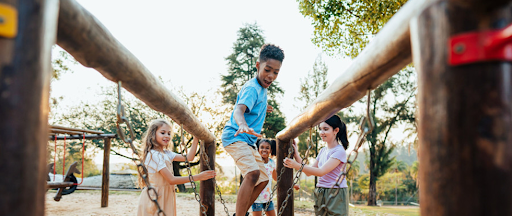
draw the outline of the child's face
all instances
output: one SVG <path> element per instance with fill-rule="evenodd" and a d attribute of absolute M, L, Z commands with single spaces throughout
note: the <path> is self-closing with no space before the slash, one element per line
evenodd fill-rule
<path fill-rule="evenodd" d="M 328 124 L 324 122 L 322 122 L 321 124 L 320 122 L 319 129 L 320 136 L 323 142 L 330 142 L 334 140 L 338 131 L 339 131 L 339 128 L 334 129 Z"/>
<path fill-rule="evenodd" d="M 166 124 L 164 124 L 156 130 L 156 141 L 159 146 L 163 148 L 169 145 L 171 138 L 172 131 L 170 126 Z"/>
<path fill-rule="evenodd" d="M 257 61 L 256 66 L 258 70 L 257 79 L 260 85 L 264 88 L 268 88 L 271 84 L 277 77 L 281 67 L 282 62 L 279 61 L 274 59 L 269 59 L 265 62 L 258 62 Z"/>
<path fill-rule="evenodd" d="M 271 152 L 271 145 L 267 142 L 262 142 L 261 144 L 260 142 L 259 148 L 259 152 L 263 159 L 264 158 L 268 158 L 270 156 Z"/>

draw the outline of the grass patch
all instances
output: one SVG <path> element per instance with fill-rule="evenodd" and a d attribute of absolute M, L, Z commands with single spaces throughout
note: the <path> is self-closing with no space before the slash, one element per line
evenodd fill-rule
<path fill-rule="evenodd" d="M 381 207 L 363 206 L 357 206 L 355 207 L 350 209 L 360 210 L 362 213 L 372 215 L 379 215 L 383 213 L 395 215 L 406 216 L 418 216 L 420 215 L 419 210 L 421 210 L 417 207 L 399 207 L 385 206 Z"/>

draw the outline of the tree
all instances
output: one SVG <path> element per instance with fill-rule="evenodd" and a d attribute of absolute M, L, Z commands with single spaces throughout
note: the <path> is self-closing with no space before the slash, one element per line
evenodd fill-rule
<path fill-rule="evenodd" d="M 354 58 L 361 52 L 371 39 L 400 8 L 408 0 L 372 1 L 362 0 L 344 1 L 340 0 L 324 1 L 298 0 L 300 12 L 306 17 L 310 17 L 315 28 L 312 42 L 331 55 L 342 55 Z M 376 182 L 379 177 L 383 176 L 392 164 L 390 154 L 394 147 L 386 145 L 388 141 L 389 131 L 399 123 L 406 122 L 410 124 L 414 122 L 414 112 L 415 108 L 414 101 L 416 83 L 409 78 L 413 77 L 410 69 L 406 69 L 374 90 L 374 95 L 371 100 L 373 105 L 371 115 L 376 120 L 377 126 L 367 137 L 370 155 L 369 166 L 370 171 L 369 180 L 369 192 L 368 205 L 376 205 Z M 340 114 L 345 122 L 353 122 L 354 116 L 349 109 L 348 115 Z M 384 96 L 391 93 L 395 100 Z M 367 102 L 363 98 L 360 102 Z M 402 77 L 406 82 L 401 82 Z"/>
<path fill-rule="evenodd" d="M 335 55 L 342 54 L 353 58 L 357 56 L 367 44 L 370 40 L 384 25 L 408 0 L 371 1 L 365 0 L 353 0 L 349 1 L 345 0 L 316 1 L 314 0 L 297 0 L 300 12 L 306 17 L 311 18 L 311 22 L 315 29 L 312 42 L 331 55 Z"/>
<path fill-rule="evenodd" d="M 237 95 L 245 83 L 257 75 L 256 63 L 259 57 L 259 53 L 261 46 L 265 44 L 263 32 L 256 23 L 254 24 L 245 24 L 238 32 L 238 37 L 233 46 L 233 53 L 226 58 L 228 62 L 228 75 L 221 75 L 221 79 L 222 83 L 219 92 L 223 97 L 222 101 L 226 104 L 233 106 L 236 102 Z M 265 137 L 273 138 L 280 131 L 285 128 L 285 121 L 284 116 L 280 110 L 276 97 L 281 95 L 285 92 L 279 86 L 278 82 L 274 81 L 272 85 L 268 89 L 268 104 L 273 106 L 273 112 L 267 114 L 262 132 Z"/>
<path fill-rule="evenodd" d="M 93 104 L 82 103 L 78 105 L 71 107 L 68 112 L 50 119 L 53 124 L 65 125 L 71 127 L 103 131 L 107 133 L 117 134 L 116 122 L 117 120 L 116 112 L 117 108 L 117 88 L 113 85 L 107 88 L 103 88 L 101 95 L 103 98 L 100 102 Z M 164 114 L 154 110 L 124 90 L 122 90 L 124 107 L 125 105 L 126 114 L 134 131 L 136 147 L 140 148 L 142 137 L 152 119 L 169 119 Z M 221 110 L 210 106 L 214 104 L 204 96 L 194 92 L 186 95 L 182 90 L 178 90 L 178 93 L 190 107 L 193 113 L 201 119 L 201 115 L 208 115 L 212 116 L 216 115 L 208 112 L 208 110 Z M 112 144 L 111 153 L 131 160 L 133 156 L 124 154 L 119 150 L 131 148 L 120 139 L 112 139 L 111 146 Z M 173 124 L 174 135 L 173 138 L 173 151 L 180 153 L 181 134 L 179 125 Z M 174 173 L 175 176 L 181 176 L 180 171 L 187 167 L 183 161 L 178 163 L 173 163 Z M 103 140 L 93 140 L 90 142 L 96 147 L 96 151 L 104 149 Z M 193 137 L 185 131 L 184 138 L 187 149 L 189 148 Z M 213 123 L 207 123 L 206 125 L 210 130 L 215 131 L 216 127 L 214 120 Z M 199 164 L 197 156 L 196 159 L 189 164 L 194 167 Z M 89 148 L 88 151 L 93 151 L 93 148 Z M 180 190 L 185 188 L 180 186 Z"/>
<path fill-rule="evenodd" d="M 372 132 L 366 136 L 369 150 L 369 157 L 368 166 L 370 171 L 369 182 L 368 205 L 376 205 L 377 187 L 376 187 L 378 179 L 386 173 L 393 164 L 394 157 L 390 155 L 396 146 L 389 141 L 390 131 L 400 123 L 411 124 L 415 123 L 415 112 L 416 108 L 415 99 L 416 91 L 415 74 L 412 68 L 407 68 L 396 75 L 392 77 L 373 91 L 371 99 L 370 115 L 375 120 L 375 126 Z M 359 119 L 361 115 L 354 114 L 354 111 L 349 109 L 348 111 L 339 113 L 342 120 L 349 123 Z M 358 102 L 362 105 L 366 105 L 366 99 L 362 99 Z"/>
<path fill-rule="evenodd" d="M 301 102 L 305 105 L 301 108 L 300 106 L 301 112 L 316 99 L 320 93 L 326 89 L 328 85 L 327 77 L 328 71 L 328 66 L 323 62 L 320 54 L 315 61 L 313 68 L 313 72 L 308 72 L 308 74 L 304 79 L 300 79 L 301 85 L 299 96 L 294 99 Z M 309 136 L 309 131 L 299 134 L 299 140 L 298 147 L 301 154 L 304 155 L 307 149 Z M 311 142 L 312 146 L 310 152 L 315 153 L 312 155 L 316 158 L 318 151 L 319 135 L 317 129 L 312 129 L 311 134 L 312 139 Z M 317 177 L 315 175 L 315 186 L 317 182 Z"/>

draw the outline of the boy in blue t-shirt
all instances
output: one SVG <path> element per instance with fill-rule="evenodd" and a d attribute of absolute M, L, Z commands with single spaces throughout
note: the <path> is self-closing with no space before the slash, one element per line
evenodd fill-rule
<path fill-rule="evenodd" d="M 250 80 L 244 85 L 238 94 L 236 103 L 230 119 L 224 128 L 222 136 L 222 142 L 225 149 L 233 158 L 237 166 L 241 171 L 244 180 L 237 195 L 236 210 L 236 215 L 245 215 L 252 204 L 267 184 L 269 179 L 266 173 L 263 161 L 255 146 L 256 139 L 262 135 L 260 135 L 267 112 L 272 112 L 272 107 L 267 105 L 267 89 L 277 77 L 281 67 L 284 56 L 283 50 L 277 46 L 270 44 L 264 44 L 260 51 L 259 60 L 256 64 L 257 72 L 257 77 Z"/>

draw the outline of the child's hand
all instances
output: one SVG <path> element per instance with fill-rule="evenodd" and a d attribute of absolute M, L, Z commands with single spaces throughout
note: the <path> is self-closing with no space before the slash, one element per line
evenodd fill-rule
<path fill-rule="evenodd" d="M 245 133 L 256 136 L 257 137 L 262 137 L 261 134 L 256 133 L 254 130 L 255 129 L 250 128 L 246 125 L 240 125 L 238 130 L 235 134 L 234 136 L 236 137 L 238 134 Z"/>
<path fill-rule="evenodd" d="M 300 188 L 300 186 L 296 184 L 292 187 L 296 190 L 299 190 Z"/>
<path fill-rule="evenodd" d="M 297 142 L 296 144 L 295 140 L 293 140 L 292 143 L 293 149 L 294 147 L 295 152 L 298 152 Z"/>
<path fill-rule="evenodd" d="M 270 113 L 273 111 L 273 107 L 271 105 L 267 105 L 267 112 Z"/>
<path fill-rule="evenodd" d="M 204 171 L 197 175 L 198 178 L 194 180 L 196 180 L 202 181 L 207 180 L 213 178 L 217 175 L 216 174 L 214 170 L 206 170 L 208 171 Z"/>
<path fill-rule="evenodd" d="M 285 167 L 295 169 L 299 169 L 301 166 L 301 164 L 300 164 L 294 160 L 293 160 L 289 158 L 285 158 L 283 164 Z"/>

